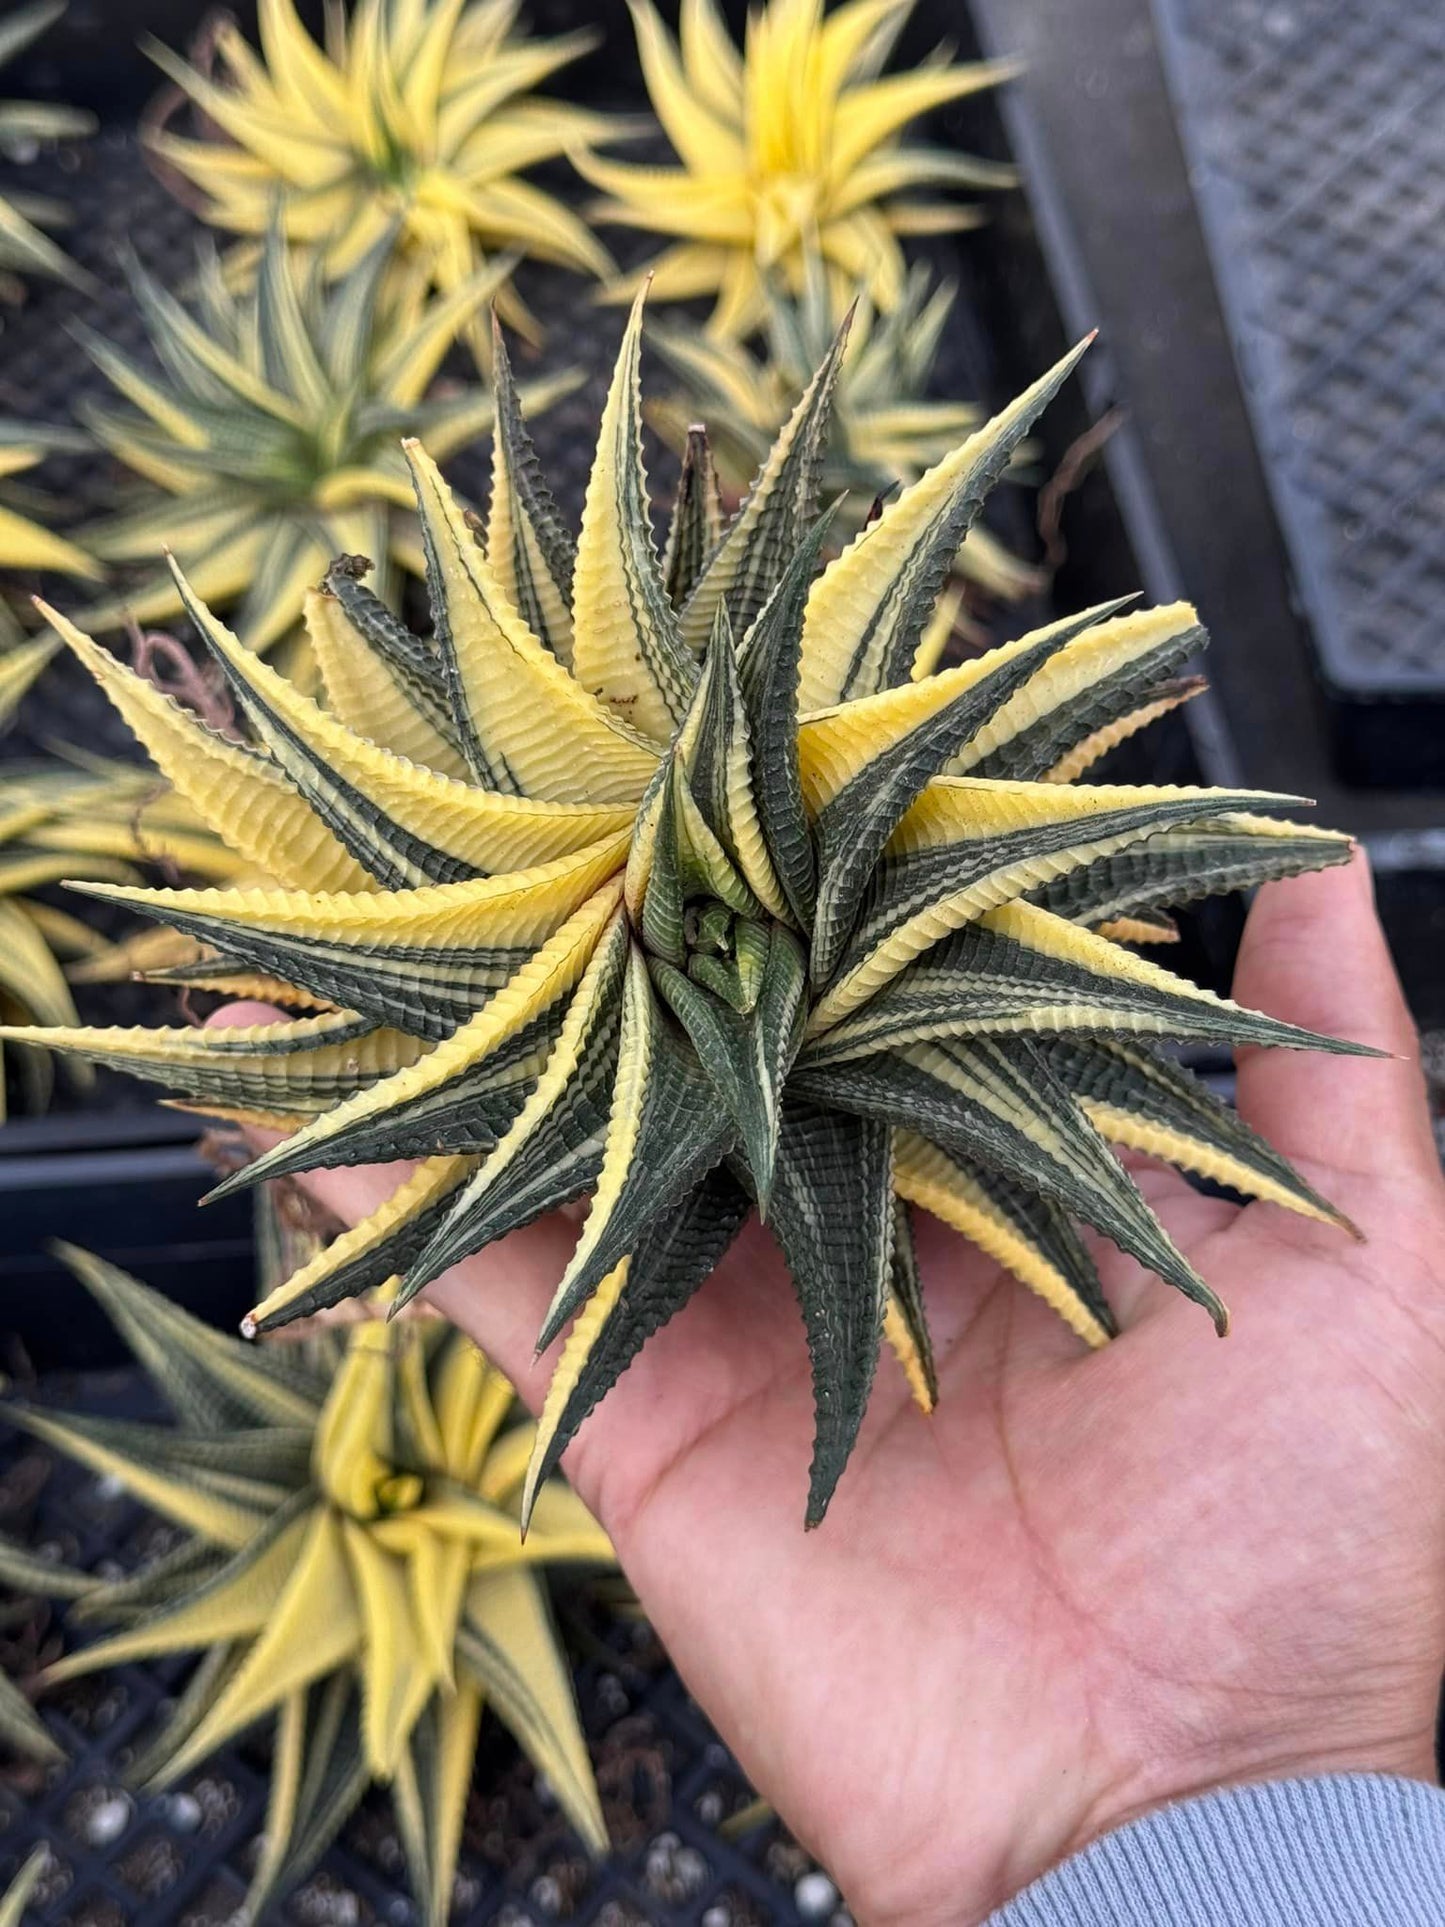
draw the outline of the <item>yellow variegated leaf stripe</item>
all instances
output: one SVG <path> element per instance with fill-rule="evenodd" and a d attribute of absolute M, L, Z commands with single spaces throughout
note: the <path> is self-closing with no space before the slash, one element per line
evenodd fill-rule
<path fill-rule="evenodd" d="M 87 893 L 131 904 L 267 968 L 280 967 L 309 987 L 368 1009 L 384 1003 L 393 1026 L 427 1036 L 447 1034 L 468 1015 L 468 1007 L 500 987 L 544 940 L 622 866 L 626 838 L 613 838 L 533 870 L 414 890 L 344 894 L 246 890 L 145 890 L 105 885 L 83 885 Z"/>
<path fill-rule="evenodd" d="M 303 605 L 305 628 L 314 653 L 331 712 L 352 731 L 431 771 L 465 780 L 468 773 L 464 758 L 415 704 L 382 659 L 355 628 L 336 596 L 310 589 Z"/>
<path fill-rule="evenodd" d="M 646 737 L 660 744 L 668 741 L 688 709 L 697 667 L 683 649 L 676 619 L 664 593 L 646 510 L 646 481 L 641 458 L 640 362 L 643 294 L 638 293 L 602 416 L 596 457 L 587 487 L 575 565 L 573 670 L 578 682 Z"/>
<path fill-rule="evenodd" d="M 273 1151 L 256 1160 L 244 1174 L 248 1184 L 281 1165 L 292 1169 L 325 1162 L 330 1141 L 362 1124 L 387 1120 L 484 1065 L 500 1048 L 569 996 L 580 980 L 605 929 L 614 918 L 621 896 L 621 878 L 616 878 L 587 900 L 520 968 L 475 1017 L 425 1055 L 372 1082 L 345 1101 L 339 1101 Z"/>
<path fill-rule="evenodd" d="M 966 774 L 985 752 L 1001 745 L 1052 707 L 1046 691 L 1057 686 L 1059 666 L 1086 642 L 1096 666 L 1102 653 L 1096 645 L 1107 636 L 1116 645 L 1106 652 L 1110 671 L 1115 666 L 1120 630 L 1136 618 L 1097 623 L 1093 618 L 1113 605 L 1102 605 L 1100 611 L 1087 611 L 1041 628 L 949 668 L 801 717 L 799 728 L 799 767 L 805 802 L 815 815 L 885 751 L 897 745 L 962 694 L 983 682 L 997 669 L 1057 635 L 1061 647 L 1043 661 L 1018 691 L 1006 698 L 948 766 L 950 774 Z M 1139 652 L 1131 640 L 1122 661 Z"/>
<path fill-rule="evenodd" d="M 208 822 L 244 855 L 283 884 L 310 889 L 365 888 L 368 874 L 275 768 L 255 754 L 216 735 L 147 681 L 133 673 L 47 604 L 41 612 L 95 677 L 162 773 Z"/>
<path fill-rule="evenodd" d="M 1295 799 L 1244 792 L 1111 786 L 1050 786 L 963 777 L 934 779 L 903 818 L 885 853 L 892 858 L 929 857 L 933 864 L 921 866 L 924 877 L 947 872 L 971 843 L 979 853 L 976 866 L 964 859 L 959 867 L 966 881 L 936 890 L 921 881 L 912 907 L 905 891 L 883 910 L 865 907 L 851 955 L 813 1009 L 810 1032 L 825 1030 L 868 1000 L 908 962 L 953 929 L 1066 870 L 1119 849 L 1173 820 L 1252 802 L 1286 803 Z M 1150 806 L 1159 808 L 1159 818 L 1150 820 Z"/>
<path fill-rule="evenodd" d="M 877 690 L 885 679 L 886 666 L 907 647 L 903 675 L 910 667 L 924 615 L 930 609 L 963 534 L 1033 421 L 1072 371 L 1088 344 L 1087 339 L 951 454 L 886 505 L 879 519 L 859 533 L 833 566 L 816 580 L 809 596 L 804 626 L 798 700 L 804 714 Z M 915 611 L 909 592 L 915 569 L 925 582 L 934 570 L 927 602 Z"/>
<path fill-rule="evenodd" d="M 895 1182 L 899 1195 L 950 1225 L 1041 1296 L 1088 1345 L 1099 1346 L 1111 1335 L 1097 1315 L 1081 1302 L 1073 1282 L 988 1195 L 984 1187 L 945 1152 L 910 1133 L 898 1132 L 895 1141 Z"/>
<path fill-rule="evenodd" d="M 366 1264 L 378 1250 L 383 1252 L 407 1227 L 425 1220 L 425 1214 L 439 1203 L 447 1204 L 477 1164 L 476 1157 L 436 1156 L 423 1160 L 384 1202 L 273 1291 L 256 1306 L 242 1327 L 247 1335 L 336 1300 L 321 1296 L 326 1284 L 352 1267 L 366 1267 L 366 1285 L 383 1282 L 398 1267 L 385 1262 L 376 1270 Z"/>
<path fill-rule="evenodd" d="M 599 807 L 530 788 L 515 796 L 472 787 L 407 761 L 349 730 L 248 650 L 196 600 L 178 569 L 174 572 L 188 612 L 241 693 L 247 711 L 283 773 L 300 788 L 313 792 L 346 843 L 366 848 L 372 836 L 395 850 L 392 860 L 410 883 L 422 881 L 426 871 L 405 845 L 385 836 L 388 821 L 423 848 L 487 875 L 526 869 L 626 830 L 632 812 L 624 807 Z M 618 785 L 621 795 L 637 794 L 651 767 L 647 760 Z M 602 753 L 583 729 L 571 753 Z M 319 790 L 318 770 L 333 779 Z M 548 753 L 560 762 L 555 742 Z M 545 659 L 559 677 L 565 673 Z M 595 791 L 608 788 L 602 777 Z"/>
<path fill-rule="evenodd" d="M 406 449 L 416 483 L 434 605 L 446 611 L 447 660 L 455 666 L 456 693 L 484 766 L 478 773 L 497 787 L 518 790 L 522 795 L 572 801 L 582 793 L 595 802 L 636 802 L 656 765 L 656 754 L 620 726 L 597 696 L 621 712 L 610 691 L 599 689 L 589 696 L 585 670 L 579 663 L 578 682 L 529 630 L 492 574 L 487 559 L 434 466 L 416 443 Z M 579 592 L 588 580 L 585 534 L 578 570 Z M 604 605 L 594 613 L 598 624 L 609 620 Z M 586 622 L 579 600 L 579 625 Z"/>
<path fill-rule="evenodd" d="M 308 1116 L 326 1112 L 351 1092 L 363 1090 L 417 1060 L 426 1046 L 399 1031 L 375 1027 L 347 1012 L 276 1024 L 222 1029 L 89 1028 L 76 1026 L 41 1033 L 18 1026 L 0 1026 L 0 1038 L 73 1051 L 91 1061 L 176 1086 L 188 1096 L 233 1108 L 244 1107 L 284 1117 L 286 1129 Z"/>

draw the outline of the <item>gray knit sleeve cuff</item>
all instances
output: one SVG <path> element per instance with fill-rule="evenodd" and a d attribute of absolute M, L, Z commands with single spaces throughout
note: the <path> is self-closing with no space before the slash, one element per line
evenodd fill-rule
<path fill-rule="evenodd" d="M 1102 1838 L 1039 1880 L 990 1917 L 986 1927 L 1213 1927 L 1438 1927 L 1445 1922 L 1445 1793 L 1420 1782 L 1363 1773 L 1247 1785 L 1165 1807 Z"/>

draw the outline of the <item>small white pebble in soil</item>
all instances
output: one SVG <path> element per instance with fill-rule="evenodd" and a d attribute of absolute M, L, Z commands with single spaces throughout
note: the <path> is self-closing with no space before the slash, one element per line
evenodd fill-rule
<path fill-rule="evenodd" d="M 90 1846 L 102 1848 L 113 1844 L 125 1830 L 131 1815 L 131 1802 L 124 1793 L 116 1792 L 98 1801 L 86 1818 L 85 1837 Z"/>
<path fill-rule="evenodd" d="M 730 1907 L 724 1902 L 717 1902 L 706 1908 L 701 1917 L 700 1927 L 732 1927 L 733 1916 Z"/>
<path fill-rule="evenodd" d="M 722 1796 L 716 1789 L 708 1789 L 698 1799 L 695 1807 L 699 1818 L 705 1825 L 714 1826 L 723 1818 L 724 1804 Z M 704 1927 L 708 1927 L 705 1916 Z"/>
<path fill-rule="evenodd" d="M 794 1898 L 799 1914 L 806 1920 L 824 1920 L 835 1910 L 840 1896 L 830 1877 L 819 1869 L 800 1876 L 794 1887 Z"/>
<path fill-rule="evenodd" d="M 166 1804 L 167 1816 L 172 1827 L 181 1833 L 193 1833 L 202 1823 L 203 1811 L 199 1801 L 191 1793 L 181 1792 L 170 1795 Z"/>
<path fill-rule="evenodd" d="M 543 1913 L 554 1916 L 560 1912 L 563 1901 L 563 1893 L 560 1883 L 553 1874 L 542 1874 L 533 1881 L 528 1892 L 529 1900 L 539 1908 Z"/>
<path fill-rule="evenodd" d="M 112 1473 L 100 1476 L 95 1482 L 94 1491 L 98 1501 L 107 1504 L 115 1503 L 125 1496 L 126 1487 L 123 1481 Z"/>

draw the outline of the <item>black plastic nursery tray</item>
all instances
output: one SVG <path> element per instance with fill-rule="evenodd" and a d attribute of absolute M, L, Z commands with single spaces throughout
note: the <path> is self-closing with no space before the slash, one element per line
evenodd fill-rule
<path fill-rule="evenodd" d="M 766 1927 L 767 1923 L 852 1927 L 832 1883 L 766 1814 L 729 1839 L 726 1828 L 754 1799 L 727 1752 L 684 1691 L 647 1624 L 580 1579 L 558 1583 L 553 1603 L 575 1665 L 577 1691 L 615 1853 L 605 1862 L 591 1861 L 497 1721 L 485 1719 L 465 1825 L 452 1920 L 468 1927 L 546 1927 L 552 1921 L 635 1927 Z M 62 1769 L 11 1766 L 0 1774 L 0 1889 L 39 1841 L 50 1849 L 50 1864 L 28 1918 L 39 1927 L 224 1927 L 236 1918 L 265 1811 L 266 1761 L 261 1743 L 225 1749 L 163 1796 L 136 1798 L 126 1787 L 127 1770 L 187 1666 L 180 1662 L 123 1668 L 74 1683 L 40 1700 L 44 1720 L 71 1758 Z M 129 1569 L 167 1546 L 166 1530 L 114 1486 L 33 1445 L 8 1439 L 0 1450 L 0 1526 L 88 1570 Z M 406 1891 L 402 1853 L 384 1797 L 369 1799 L 310 1878 L 265 1914 L 265 1927 L 405 1927 L 417 1917 Z M 37 1398 L 108 1417 L 154 1418 L 156 1409 L 134 1372 L 43 1378 Z M 59 1649 L 63 1626 L 39 1605 L 34 1618 L 7 1632 L 6 1670 L 22 1676 Z"/>
<path fill-rule="evenodd" d="M 1445 266 L 1439 243 L 1445 211 L 1445 10 L 1411 0 L 1292 0 L 1284 7 L 1251 0 L 1154 0 L 1161 52 L 1258 443 L 1332 709 L 1340 768 L 1351 781 L 1389 785 L 1445 783 L 1445 634 L 1438 616 L 1445 585 L 1445 399 L 1439 372 L 1445 341 Z"/>

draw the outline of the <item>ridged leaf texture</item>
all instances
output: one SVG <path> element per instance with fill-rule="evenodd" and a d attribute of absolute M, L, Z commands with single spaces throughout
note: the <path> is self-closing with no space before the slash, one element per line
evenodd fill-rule
<path fill-rule="evenodd" d="M 50 197 L 19 192 L 0 196 L 0 277 L 12 279 L 32 273 L 88 291 L 95 287 L 92 279 L 45 230 L 66 223 L 70 210 Z M 81 137 L 95 131 L 95 117 L 87 111 L 52 102 L 0 99 L 0 147 L 7 151 Z M 66 11 L 66 0 L 34 0 L 11 10 L 0 24 L 0 66 L 4 66 L 35 42 Z"/>
<path fill-rule="evenodd" d="M 590 1212 L 540 1336 L 562 1341 L 532 1473 L 538 1481 L 645 1342 L 714 1269 L 750 1203 L 771 1225 L 797 1290 L 819 1414 L 806 1517 L 820 1520 L 847 1459 L 885 1338 L 923 1407 L 937 1394 L 908 1207 L 934 1211 L 1045 1298 L 1089 1344 L 1115 1330 L 1077 1224 L 1091 1225 L 1225 1323 L 1226 1310 L 1173 1245 L 1110 1148 L 1125 1143 L 1306 1215 L 1331 1217 L 1329 1205 L 1155 1048 L 1162 1039 L 1351 1050 L 1201 991 L 1122 939 L 1165 940 L 1170 903 L 1345 859 L 1348 840 L 1268 814 L 1287 799 L 1250 793 L 1081 782 L 1099 755 L 1176 699 L 1205 637 L 1190 607 L 1091 609 L 934 674 L 929 622 L 980 506 L 1080 350 L 906 487 L 831 560 L 816 491 L 846 323 L 730 522 L 720 520 L 706 438 L 697 432 L 664 552 L 653 545 L 638 438 L 640 301 L 627 328 L 575 544 L 545 491 L 498 360 L 499 462 L 487 521 L 463 516 L 424 450 L 409 448 L 433 601 L 432 636 L 412 639 L 363 600 L 345 567 L 307 600 L 307 621 L 356 681 L 370 662 L 385 693 L 372 717 L 314 701 L 241 647 L 180 578 L 194 624 L 231 685 L 251 741 L 222 745 L 61 623 L 178 790 L 275 881 L 209 891 L 91 884 L 202 945 L 217 981 L 282 986 L 283 1021 L 216 1033 L 66 1030 L 55 1042 L 177 1086 L 190 1102 L 292 1130 L 237 1179 L 404 1154 L 420 1162 L 392 1199 L 266 1295 L 252 1322 L 259 1331 L 386 1283 L 403 1302 L 454 1263 L 556 1206 L 590 1193 Z M 448 731 L 446 759 L 418 755 L 423 729 Z"/>

